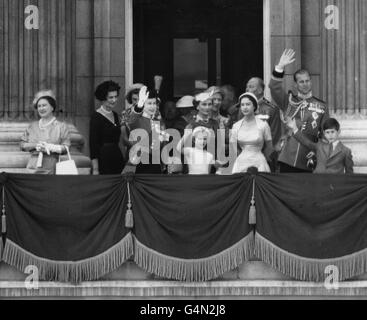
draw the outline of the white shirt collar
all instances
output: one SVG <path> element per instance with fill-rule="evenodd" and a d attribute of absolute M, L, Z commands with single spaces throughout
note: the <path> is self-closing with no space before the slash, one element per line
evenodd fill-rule
<path fill-rule="evenodd" d="M 339 142 L 339 140 L 337 140 L 333 142 L 333 149 L 334 151 L 337 146 Z"/>

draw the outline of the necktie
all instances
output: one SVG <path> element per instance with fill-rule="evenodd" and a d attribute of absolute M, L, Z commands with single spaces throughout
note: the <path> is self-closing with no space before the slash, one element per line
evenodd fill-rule
<path fill-rule="evenodd" d="M 330 157 L 332 155 L 333 149 L 333 144 L 331 143 L 329 143 L 328 157 Z"/>

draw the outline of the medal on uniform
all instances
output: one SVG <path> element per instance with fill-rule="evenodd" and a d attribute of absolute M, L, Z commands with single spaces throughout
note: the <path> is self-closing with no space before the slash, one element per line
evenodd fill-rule
<path fill-rule="evenodd" d="M 312 128 L 315 129 L 317 128 L 317 122 L 314 120 L 312 123 Z"/>
<path fill-rule="evenodd" d="M 317 120 L 319 117 L 317 112 L 313 112 L 312 115 L 314 120 Z"/>

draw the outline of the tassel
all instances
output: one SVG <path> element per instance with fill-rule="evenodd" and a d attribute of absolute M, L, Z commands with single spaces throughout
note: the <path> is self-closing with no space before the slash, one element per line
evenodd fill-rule
<path fill-rule="evenodd" d="M 2 228 L 1 229 L 1 233 L 4 235 L 6 232 L 6 221 L 5 200 L 5 193 L 4 188 L 3 186 L 2 193 L 2 203 L 3 201 L 2 209 L 1 224 Z"/>
<path fill-rule="evenodd" d="M 255 198 L 255 177 L 253 180 L 253 190 L 252 194 L 251 205 L 249 211 L 249 225 L 256 225 L 256 215 Z"/>
<path fill-rule="evenodd" d="M 254 204 L 255 204 L 255 202 L 252 198 L 251 203 L 251 205 L 249 211 L 249 224 L 252 225 L 256 225 L 256 208 Z"/>
<path fill-rule="evenodd" d="M 125 216 L 125 227 L 128 228 L 133 228 L 134 224 L 133 213 L 131 208 L 132 208 L 130 193 L 130 190 L 129 181 L 127 185 L 128 189 L 128 199 L 127 210 Z"/>
<path fill-rule="evenodd" d="M 125 215 L 125 227 L 128 228 L 133 228 L 134 224 L 133 215 L 133 213 L 131 209 L 131 204 L 128 204 L 128 208 Z"/>

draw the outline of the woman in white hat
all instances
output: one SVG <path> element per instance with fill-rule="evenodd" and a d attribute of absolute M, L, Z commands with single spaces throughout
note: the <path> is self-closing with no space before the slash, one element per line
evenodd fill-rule
<path fill-rule="evenodd" d="M 271 172 L 265 156 L 269 157 L 273 150 L 271 132 L 268 123 L 255 116 L 255 113 L 258 107 L 258 101 L 255 95 L 249 92 L 242 94 L 239 98 L 240 109 L 244 117 L 244 118 L 234 124 L 231 135 L 230 141 L 232 145 L 234 144 L 240 148 L 241 152 L 235 161 L 233 166 L 232 173 L 246 172 L 249 167 L 256 167 L 261 172 Z"/>
<path fill-rule="evenodd" d="M 179 131 L 181 136 L 182 137 L 184 133 L 184 130 L 191 120 L 193 119 L 195 112 L 194 104 L 193 103 L 194 97 L 189 95 L 186 95 L 179 99 L 176 104 L 176 109 L 179 115 L 178 114 L 178 119 L 174 122 L 173 127 L 175 129 Z"/>

